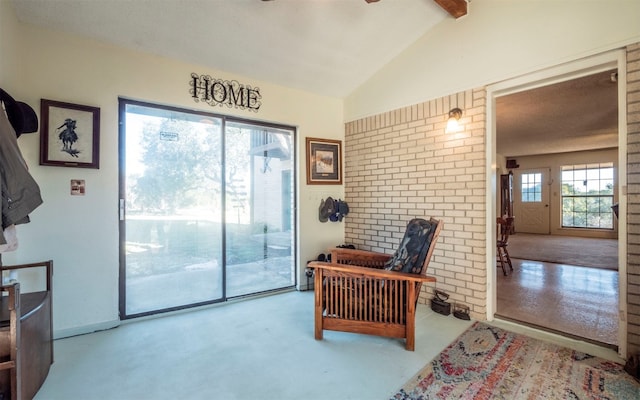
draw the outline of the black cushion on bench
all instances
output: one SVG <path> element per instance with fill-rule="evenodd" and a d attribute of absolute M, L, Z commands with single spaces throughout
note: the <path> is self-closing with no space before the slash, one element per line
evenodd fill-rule
<path fill-rule="evenodd" d="M 385 269 L 395 271 L 399 271 L 409 273 L 421 274 L 426 256 L 428 252 L 437 224 L 431 222 L 420 218 L 415 218 L 408 222 L 405 234 L 398 248 L 391 259 L 385 265 Z"/>

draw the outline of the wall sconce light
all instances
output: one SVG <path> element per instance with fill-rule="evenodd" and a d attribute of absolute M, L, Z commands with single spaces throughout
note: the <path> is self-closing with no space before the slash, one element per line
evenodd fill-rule
<path fill-rule="evenodd" d="M 450 110 L 448 115 L 449 115 L 445 132 L 448 133 L 456 132 L 459 128 L 459 121 L 462 116 L 462 111 L 461 109 L 456 107 Z"/>

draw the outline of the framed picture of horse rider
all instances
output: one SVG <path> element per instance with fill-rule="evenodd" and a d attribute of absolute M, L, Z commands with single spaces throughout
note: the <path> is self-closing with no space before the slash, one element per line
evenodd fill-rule
<path fill-rule="evenodd" d="M 87 168 L 99 169 L 99 142 L 100 108 L 57 101 L 41 99 L 41 128 L 40 165 Z"/>

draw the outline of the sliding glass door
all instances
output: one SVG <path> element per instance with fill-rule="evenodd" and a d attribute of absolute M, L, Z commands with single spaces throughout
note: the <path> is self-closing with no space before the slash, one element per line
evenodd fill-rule
<path fill-rule="evenodd" d="M 238 296 L 292 285 L 294 260 L 293 255 L 293 195 L 292 156 L 293 146 L 291 131 L 262 127 L 248 122 L 227 122 L 226 127 L 226 145 L 225 160 L 227 181 L 226 192 L 226 210 L 227 214 L 226 233 L 226 248 L 227 284 L 228 296 Z"/>
<path fill-rule="evenodd" d="M 293 150 L 294 132 L 293 128 L 266 126 L 211 114 L 120 99 L 120 106 L 120 239 L 121 246 L 120 311 L 122 319 L 221 301 L 228 298 L 288 287 L 295 285 L 294 263 L 294 157 Z"/>

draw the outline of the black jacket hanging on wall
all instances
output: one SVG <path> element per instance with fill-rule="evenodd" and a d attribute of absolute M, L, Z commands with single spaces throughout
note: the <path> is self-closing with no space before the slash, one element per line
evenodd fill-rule
<path fill-rule="evenodd" d="M 16 101 L 0 88 L 0 98 L 5 110 L 0 109 L 0 184 L 2 195 L 2 231 L 10 225 L 25 223 L 29 222 L 29 214 L 41 204 L 42 200 L 39 187 L 28 171 L 27 166 L 23 158 L 17 143 L 17 136 L 22 133 L 37 131 L 37 119 L 31 108 L 27 105 Z M 7 244 L 6 239 L 0 230 L 0 244 Z M 33 122 L 35 117 L 35 130 Z"/>

